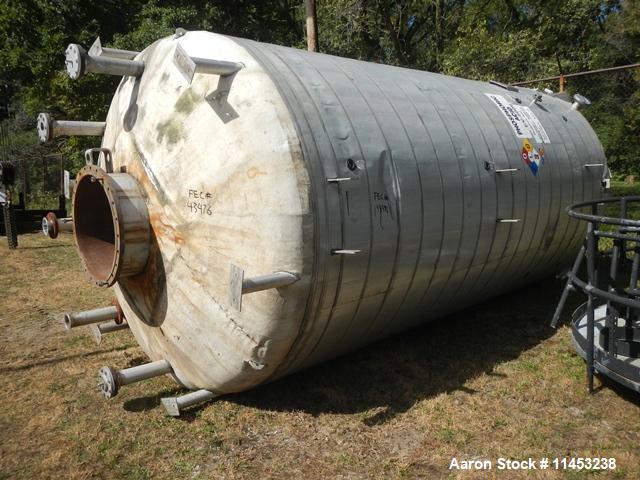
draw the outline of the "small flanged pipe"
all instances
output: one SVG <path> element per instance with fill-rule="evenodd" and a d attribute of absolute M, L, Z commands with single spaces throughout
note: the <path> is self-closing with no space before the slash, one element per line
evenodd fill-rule
<path fill-rule="evenodd" d="M 114 397 L 118 392 L 120 387 L 159 376 L 173 372 L 170 364 L 166 359 L 157 361 L 120 370 L 115 370 L 107 366 L 102 367 L 98 374 L 98 387 L 102 395 L 108 399 Z"/>
<path fill-rule="evenodd" d="M 49 212 L 46 216 L 42 218 L 42 231 L 44 235 L 52 239 L 57 238 L 59 233 L 63 231 L 69 232 L 73 232 L 73 221 L 71 217 L 59 218 L 56 216 L 54 212 Z"/>
<path fill-rule="evenodd" d="M 81 326 L 105 322 L 111 320 L 116 320 L 121 315 L 117 306 L 110 306 L 81 312 L 64 314 L 64 323 L 67 330 Z"/>
<path fill-rule="evenodd" d="M 65 59 L 67 73 L 70 78 L 75 80 L 81 77 L 87 73 L 94 73 L 121 76 L 131 76 L 138 77 L 142 75 L 145 67 L 144 62 L 136 60 L 127 60 L 119 58 L 114 58 L 102 56 L 95 57 L 88 54 L 84 48 L 77 44 L 70 44 L 65 51 L 66 61 Z"/>
<path fill-rule="evenodd" d="M 76 121 L 55 120 L 49 113 L 39 113 L 37 120 L 37 132 L 39 140 L 44 143 L 56 137 L 65 135 L 70 136 L 100 136 L 104 133 L 106 122 Z"/>
<path fill-rule="evenodd" d="M 591 101 L 587 98 L 584 96 L 579 94 L 575 94 L 573 97 L 574 101 L 571 106 L 572 111 L 573 110 L 578 110 L 583 106 L 587 106 L 591 105 Z"/>
<path fill-rule="evenodd" d="M 162 398 L 161 401 L 168 415 L 176 417 L 180 415 L 183 409 L 212 400 L 219 395 L 206 389 L 202 389 L 200 390 L 194 391 L 178 397 L 170 397 Z"/>
<path fill-rule="evenodd" d="M 89 326 L 90 332 L 95 341 L 97 345 L 101 344 L 103 335 L 106 334 L 121 330 L 129 329 L 129 325 L 125 322 L 118 323 L 114 320 L 109 322 L 104 323 L 92 324 Z"/>

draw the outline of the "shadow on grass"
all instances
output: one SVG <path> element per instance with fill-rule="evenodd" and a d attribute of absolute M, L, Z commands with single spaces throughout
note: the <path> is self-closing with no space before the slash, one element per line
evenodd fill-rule
<path fill-rule="evenodd" d="M 596 394 L 603 389 L 608 389 L 614 392 L 617 396 L 630 403 L 633 403 L 640 408 L 640 393 L 626 387 L 603 375 L 597 373 L 596 376 L 602 384 L 594 389 L 594 394 Z"/>
<path fill-rule="evenodd" d="M 50 365 L 78 358 L 82 358 L 105 354 L 126 349 L 132 347 L 129 345 L 121 346 L 116 346 L 110 349 L 95 350 L 88 352 L 82 352 L 38 361 L 14 366 L 2 367 L 0 369 L 0 373 L 16 372 L 18 371 L 27 370 L 31 368 Z"/>
<path fill-rule="evenodd" d="M 34 245 L 22 246 L 21 249 L 32 250 L 46 249 L 65 248 L 70 248 L 74 246 L 70 244 L 52 244 L 50 245 Z"/>
<path fill-rule="evenodd" d="M 164 390 L 155 394 L 128 400 L 123 403 L 123 407 L 126 411 L 133 412 L 143 412 L 155 409 L 161 404 L 161 399 L 167 397 L 179 395 L 183 390 L 181 387 L 177 386 L 176 387 Z"/>
<path fill-rule="evenodd" d="M 383 424 L 408 409 L 417 402 L 444 393 L 459 390 L 472 395 L 477 392 L 463 385 L 469 380 L 482 374 L 505 376 L 492 370 L 498 365 L 515 358 L 556 333 L 549 325 L 557 301 L 563 286 L 563 281 L 551 278 L 455 314 L 444 317 L 418 328 L 379 342 L 350 354 L 244 393 L 232 395 L 227 398 L 240 404 L 275 411 L 301 411 L 315 415 L 326 413 L 349 414 L 376 410 L 362 421 L 368 425 Z M 563 317 L 564 320 L 582 300 L 574 294 L 566 305 Z"/>

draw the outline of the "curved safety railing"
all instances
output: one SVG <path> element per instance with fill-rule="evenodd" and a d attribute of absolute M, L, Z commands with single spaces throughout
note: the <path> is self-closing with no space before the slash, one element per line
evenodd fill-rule
<path fill-rule="evenodd" d="M 574 204 L 567 208 L 568 216 L 587 222 L 586 237 L 571 269 L 566 275 L 567 280 L 550 325 L 556 327 L 570 291 L 583 292 L 587 298 L 586 302 L 573 313 L 571 321 L 573 340 L 577 350 L 586 361 L 588 390 L 592 393 L 594 372 L 598 372 L 640 392 L 640 290 L 638 282 L 638 275 L 640 264 L 640 219 L 629 217 L 639 216 L 635 212 L 640 211 L 640 196 L 627 196 Z M 603 252 L 598 249 L 599 240 L 604 238 L 612 240 L 612 247 Z M 603 215 L 599 212 L 605 208 L 609 210 L 617 209 L 617 216 Z M 579 277 L 585 276 L 583 265 L 586 258 L 586 280 Z"/>

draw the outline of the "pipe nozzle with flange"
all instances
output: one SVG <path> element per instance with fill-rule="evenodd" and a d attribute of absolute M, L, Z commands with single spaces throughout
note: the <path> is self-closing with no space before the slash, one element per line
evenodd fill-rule
<path fill-rule="evenodd" d="M 145 66 L 144 62 L 137 60 L 131 60 L 113 57 L 101 56 L 91 56 L 84 48 L 77 44 L 70 44 L 65 51 L 66 61 L 66 68 L 68 76 L 74 80 L 78 79 L 87 73 L 93 73 L 123 76 L 131 76 L 138 77 L 143 74 Z"/>
<path fill-rule="evenodd" d="M 121 370 L 115 370 L 107 366 L 101 368 L 98 375 L 98 387 L 102 395 L 108 399 L 114 397 L 118 392 L 120 387 L 155 377 L 172 372 L 171 364 L 166 360 L 157 361 Z"/>
<path fill-rule="evenodd" d="M 46 216 L 42 218 L 42 230 L 44 235 L 52 239 L 56 239 L 61 231 L 73 232 L 73 221 L 71 217 L 63 218 L 58 218 L 55 213 L 49 212 Z"/>
<path fill-rule="evenodd" d="M 55 120 L 52 116 L 46 113 L 40 113 L 37 119 L 37 123 L 36 127 L 39 140 L 44 143 L 49 141 L 56 137 L 65 135 L 80 136 L 100 136 L 104 133 L 106 122 L 78 121 Z"/>
<path fill-rule="evenodd" d="M 115 305 L 81 312 L 65 314 L 64 319 L 65 328 L 69 330 L 76 327 L 82 326 L 114 320 L 119 323 L 122 323 L 123 318 L 122 311 L 119 306 Z"/>
<path fill-rule="evenodd" d="M 149 216 L 141 187 L 133 176 L 126 173 L 110 173 L 95 165 L 87 165 L 79 171 L 75 185 L 73 201 L 74 234 L 79 255 L 85 269 L 94 283 L 99 286 L 111 286 L 120 278 L 132 276 L 140 273 L 145 267 L 149 253 L 150 231 Z"/>

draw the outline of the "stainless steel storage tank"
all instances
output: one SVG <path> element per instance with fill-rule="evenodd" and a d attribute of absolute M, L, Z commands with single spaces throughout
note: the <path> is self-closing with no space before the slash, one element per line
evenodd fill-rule
<path fill-rule="evenodd" d="M 564 214 L 565 205 L 598 197 L 606 164 L 602 147 L 586 120 L 571 104 L 550 94 L 325 55 L 204 32 L 187 32 L 158 41 L 139 54 L 114 56 L 115 73 L 124 74 L 106 119 L 100 165 L 87 166 L 77 177 L 73 210 L 75 233 L 82 260 L 95 283 L 112 285 L 134 336 L 153 361 L 167 360 L 175 377 L 186 387 L 224 393 L 240 391 L 341 354 L 375 340 L 524 285 L 560 269 L 574 253 L 583 235 L 579 224 Z M 94 57 L 74 47 L 67 52 L 71 76 L 93 70 L 104 73 Z"/>

